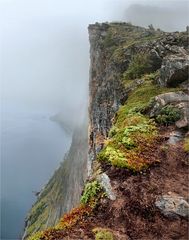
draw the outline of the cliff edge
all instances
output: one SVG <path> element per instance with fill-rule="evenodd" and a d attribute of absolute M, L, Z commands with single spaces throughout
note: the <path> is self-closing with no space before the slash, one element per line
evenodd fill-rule
<path fill-rule="evenodd" d="M 89 174 L 80 198 L 80 203 L 68 213 L 64 215 L 54 227 L 36 233 L 27 239 L 32 240 L 75 239 L 118 239 L 129 240 L 181 239 L 188 239 L 188 228 L 189 208 L 188 197 L 189 135 L 188 131 L 189 115 L 188 75 L 189 65 L 188 32 L 179 32 L 167 33 L 160 30 L 156 30 L 150 25 L 148 29 L 140 27 L 127 23 L 96 23 L 89 26 L 90 54 L 91 62 L 89 88 L 89 121 L 88 142 L 89 146 L 88 163 Z M 69 180 L 62 194 L 69 194 L 70 199 L 74 198 L 74 192 L 69 190 Z M 62 199 L 64 206 L 68 203 L 66 199 Z M 65 169 L 70 173 L 73 169 L 69 167 Z M 72 185 L 76 189 L 76 180 Z M 78 161 L 76 166 L 80 168 Z"/>

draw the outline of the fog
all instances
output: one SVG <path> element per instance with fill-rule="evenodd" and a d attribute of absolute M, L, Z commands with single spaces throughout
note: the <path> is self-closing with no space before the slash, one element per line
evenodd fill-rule
<path fill-rule="evenodd" d="M 49 119 L 53 115 L 60 112 L 67 122 L 77 122 L 82 115 L 86 114 L 85 110 L 88 103 L 89 59 L 89 45 L 87 28 L 89 23 L 112 21 L 127 21 L 140 26 L 147 26 L 152 23 L 155 27 L 167 31 L 185 30 L 186 25 L 188 24 L 187 13 L 188 8 L 187 1 L 177 0 L 156 0 L 152 1 L 142 0 L 0 0 L 0 47 L 1 113 L 2 122 L 1 151 L 1 179 L 3 183 L 1 196 L 2 212 L 2 239 L 17 238 L 24 224 L 24 218 L 34 199 L 32 191 L 39 190 L 44 183 L 49 179 L 54 170 L 62 159 L 69 146 L 71 139 L 62 129 Z"/>
<path fill-rule="evenodd" d="M 25 108 L 45 109 L 50 107 L 54 112 L 61 111 L 71 112 L 70 117 L 75 113 L 78 114 L 78 109 L 87 102 L 88 92 L 89 50 L 87 27 L 89 23 L 108 21 L 129 21 L 134 24 L 148 26 L 151 22 L 155 27 L 159 27 L 165 30 L 184 30 L 187 23 L 187 1 L 176 0 L 170 1 L 164 1 L 158 0 L 154 1 L 110 0 L 27 0 L 0 0 L 1 42 L 1 47 L 0 51 L 1 57 L 1 94 L 4 108 L 13 103 L 16 111 L 17 106 Z"/>

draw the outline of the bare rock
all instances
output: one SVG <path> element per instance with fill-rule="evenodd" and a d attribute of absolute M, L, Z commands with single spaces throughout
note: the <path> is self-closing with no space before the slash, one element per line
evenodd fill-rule
<path fill-rule="evenodd" d="M 155 203 L 156 207 L 158 207 L 162 213 L 164 215 L 167 217 L 174 218 L 179 216 L 188 218 L 189 216 L 189 203 L 186 201 L 185 201 L 183 197 L 171 193 L 170 195 L 164 195 L 158 198 Z"/>
<path fill-rule="evenodd" d="M 180 53 L 172 55 L 169 55 L 164 58 L 162 64 L 160 71 L 160 77 L 159 82 L 161 86 L 174 87 L 178 86 L 181 83 L 187 80 L 188 79 L 189 71 L 189 57 L 186 53 L 186 51 L 182 48 L 175 47 L 175 48 L 171 50 L 175 52 L 180 52 Z"/>
<path fill-rule="evenodd" d="M 174 131 L 172 132 L 171 132 L 168 140 L 168 144 L 175 144 L 181 140 L 183 139 L 183 133 L 180 131 Z"/>
<path fill-rule="evenodd" d="M 150 117 L 155 117 L 160 113 L 161 109 L 167 105 L 171 105 L 180 110 L 181 115 L 180 119 L 176 122 L 176 126 L 179 128 L 183 128 L 188 126 L 189 124 L 189 95 L 181 91 L 177 91 L 179 92 L 172 92 L 161 94 L 155 97 L 150 109 L 149 112 Z"/>
<path fill-rule="evenodd" d="M 182 114 L 182 118 L 176 122 L 176 126 L 179 128 L 189 127 L 189 99 L 188 97 L 188 102 L 181 102 L 180 104 L 176 105 L 177 108 L 181 110 Z"/>
<path fill-rule="evenodd" d="M 149 54 L 149 56 L 151 63 L 151 71 L 155 71 L 160 68 L 162 63 L 162 59 L 158 53 L 155 49 L 152 49 Z"/>
<path fill-rule="evenodd" d="M 116 197 L 112 189 L 111 185 L 110 180 L 107 174 L 103 173 L 102 174 L 98 176 L 97 180 L 99 181 L 101 185 L 104 189 L 106 193 L 108 198 L 111 200 L 115 200 L 116 198 Z"/>

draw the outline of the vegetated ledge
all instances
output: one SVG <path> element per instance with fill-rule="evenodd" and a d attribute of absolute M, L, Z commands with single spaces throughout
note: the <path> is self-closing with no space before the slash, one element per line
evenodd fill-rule
<path fill-rule="evenodd" d="M 187 32 L 165 33 L 159 30 L 136 27 L 128 23 L 90 24 L 89 29 L 91 48 L 90 97 L 89 116 L 90 120 L 89 137 L 89 163 L 91 163 L 91 172 L 82 195 L 80 205 L 64 216 L 56 226 L 43 231 L 31 236 L 29 240 L 74 239 L 147 239 L 151 240 L 158 239 L 188 239 L 188 215 L 189 205 L 187 201 L 188 193 L 188 120 L 188 98 L 187 71 L 188 61 Z"/>

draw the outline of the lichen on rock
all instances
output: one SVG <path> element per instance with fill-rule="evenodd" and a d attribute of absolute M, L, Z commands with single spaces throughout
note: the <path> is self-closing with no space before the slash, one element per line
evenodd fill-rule
<path fill-rule="evenodd" d="M 182 197 L 175 194 L 170 194 L 168 195 L 164 195 L 158 198 L 155 203 L 156 207 L 158 207 L 162 212 L 165 216 L 172 218 L 179 216 L 188 218 L 189 216 L 189 203 Z"/>

